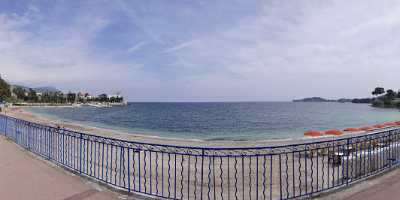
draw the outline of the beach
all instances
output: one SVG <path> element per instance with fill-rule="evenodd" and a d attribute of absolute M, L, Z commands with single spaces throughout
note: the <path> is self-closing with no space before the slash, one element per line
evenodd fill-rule
<path fill-rule="evenodd" d="M 271 146 L 291 144 L 313 140 L 312 138 L 294 139 L 285 139 L 263 140 L 216 140 L 210 141 L 198 139 L 184 139 L 165 137 L 153 136 L 141 134 L 140 133 L 124 132 L 119 130 L 115 130 L 95 127 L 86 125 L 65 122 L 36 115 L 24 109 L 25 107 L 12 107 L 5 110 L 6 115 L 20 119 L 56 127 L 62 127 L 70 130 L 101 136 L 131 141 L 142 142 L 156 144 L 164 144 L 182 146 L 211 147 L 242 147 Z"/>

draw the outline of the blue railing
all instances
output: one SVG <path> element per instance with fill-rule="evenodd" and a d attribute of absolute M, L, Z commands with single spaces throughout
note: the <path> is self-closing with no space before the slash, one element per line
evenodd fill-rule
<path fill-rule="evenodd" d="M 373 175 L 396 166 L 400 157 L 400 129 L 391 129 L 359 136 L 291 145 L 268 147 L 238 148 L 207 148 L 152 144 L 121 140 L 81 133 L 66 129 L 47 126 L 6 116 L 0 114 L 0 132 L 18 144 L 30 151 L 61 166 L 109 185 L 122 190 L 170 199 L 290 199 L 313 195 L 328 190 L 348 185 L 356 181 Z"/>

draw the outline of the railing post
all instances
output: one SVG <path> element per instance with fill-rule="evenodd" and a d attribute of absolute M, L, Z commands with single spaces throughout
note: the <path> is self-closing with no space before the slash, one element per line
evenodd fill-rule
<path fill-rule="evenodd" d="M 394 160 L 395 161 L 392 155 L 393 141 L 393 137 L 391 136 L 393 136 L 392 132 L 394 131 L 389 131 L 389 149 L 388 147 L 389 155 L 389 159 L 390 163 L 389 161 L 390 167 L 389 165 L 390 169 L 393 165 Z"/>
<path fill-rule="evenodd" d="M 50 148 L 51 150 L 51 146 L 50 143 L 51 145 L 50 140 L 50 134 L 48 130 L 47 129 L 43 129 L 45 130 L 45 134 L 47 137 L 46 141 L 47 139 L 47 151 L 48 159 L 51 160 L 51 153 Z"/>
<path fill-rule="evenodd" d="M 5 114 L 5 136 L 8 137 L 7 133 L 8 125 L 8 118 Z"/>
<path fill-rule="evenodd" d="M 281 197 L 283 197 L 282 184 L 282 168 L 281 164 L 282 166 L 281 161 L 281 154 L 280 152 L 278 156 L 279 160 L 279 185 L 280 195 L 280 199 L 284 199 Z M 306 172 L 306 169 L 305 170 Z M 244 183 L 244 180 L 243 181 Z"/>
<path fill-rule="evenodd" d="M 61 161 L 64 166 L 65 162 L 65 136 L 64 132 L 61 134 L 61 133 L 61 129 L 59 126 L 57 129 L 58 133 L 62 136 L 62 152 L 61 156 L 62 154 L 62 159 Z"/>
<path fill-rule="evenodd" d="M 128 167 L 127 171 L 128 169 L 128 192 L 131 192 L 131 179 L 130 175 L 131 177 L 130 172 L 130 149 L 128 146 L 127 150 L 128 164 L 127 162 Z M 103 152 L 102 157 L 104 157 L 104 153 Z M 158 170 L 157 168 L 156 170 Z M 104 146 L 103 147 L 104 149 Z"/>
<path fill-rule="evenodd" d="M 31 135 L 31 126 L 29 122 L 27 123 L 26 124 L 26 129 L 28 130 L 27 133 L 27 146 L 28 150 L 31 150 L 31 137 L 30 139 Z"/>
<path fill-rule="evenodd" d="M 53 132 L 52 134 L 51 129 L 46 128 L 46 130 L 49 135 L 49 160 L 53 159 L 52 158 L 52 156 L 53 150 L 52 152 L 53 146 L 53 136 L 52 138 Z"/>
<path fill-rule="evenodd" d="M 200 185 L 201 189 L 200 187 L 201 192 L 200 190 L 201 195 L 199 196 L 201 196 L 200 199 L 203 199 L 203 183 L 204 179 L 203 181 L 204 166 L 204 157 L 205 153 L 203 148 L 202 150 L 201 159 L 201 183 Z"/>
<path fill-rule="evenodd" d="M 350 138 L 347 138 L 347 155 L 346 170 L 346 186 L 350 185 L 349 184 L 349 160 L 350 156 L 349 158 L 350 153 L 349 148 L 350 142 Z"/>
<path fill-rule="evenodd" d="M 54 133 L 50 130 L 52 129 L 47 129 L 47 130 L 49 134 L 49 159 L 52 160 L 54 159 L 54 146 L 53 141 L 54 143 L 54 137 L 53 139 Z"/>
<path fill-rule="evenodd" d="M 79 164 L 80 165 L 79 170 L 80 174 L 82 174 L 82 145 L 83 135 L 84 134 L 80 133 L 80 149 Z"/>

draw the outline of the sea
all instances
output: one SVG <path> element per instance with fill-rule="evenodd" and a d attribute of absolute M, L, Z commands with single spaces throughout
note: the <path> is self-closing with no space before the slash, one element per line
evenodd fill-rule
<path fill-rule="evenodd" d="M 396 109 L 390 109 L 374 108 L 367 104 L 340 103 L 330 102 L 313 103 L 309 102 L 216 102 L 196 103 L 130 103 L 123 107 L 99 108 L 86 106 L 74 108 L 48 107 L 40 107 L 28 108 L 28 111 L 40 116 L 72 123 L 116 130 L 130 133 L 172 138 L 198 139 L 205 140 L 238 140 L 283 139 L 299 139 L 304 137 L 304 132 L 308 130 L 317 130 L 338 129 L 371 125 L 391 121 L 400 121 L 400 111 Z"/>

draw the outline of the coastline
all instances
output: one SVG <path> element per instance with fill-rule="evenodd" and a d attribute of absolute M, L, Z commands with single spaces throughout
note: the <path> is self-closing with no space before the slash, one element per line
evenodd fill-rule
<path fill-rule="evenodd" d="M 13 117 L 50 126 L 58 126 L 79 132 L 108 137 L 125 140 L 157 144 L 184 146 L 209 147 L 246 147 L 269 146 L 285 145 L 305 142 L 310 141 L 316 141 L 319 139 L 306 137 L 302 138 L 275 139 L 255 140 L 213 140 L 191 139 L 174 138 L 151 135 L 147 135 L 138 133 L 106 128 L 102 128 L 70 122 L 65 122 L 57 119 L 53 119 L 35 114 L 26 110 L 24 105 L 23 107 L 12 107 L 5 110 L 7 115 Z M 327 138 L 319 138 L 323 140 Z"/>

